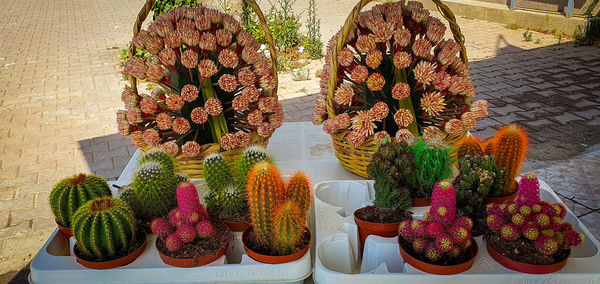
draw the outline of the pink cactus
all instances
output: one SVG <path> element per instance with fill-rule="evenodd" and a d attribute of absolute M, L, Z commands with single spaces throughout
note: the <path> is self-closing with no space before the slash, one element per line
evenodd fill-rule
<path fill-rule="evenodd" d="M 516 201 L 518 206 L 526 205 L 531 206 L 540 202 L 539 184 L 538 180 L 536 176 L 532 174 L 528 174 L 523 176 L 520 181 L 518 187 L 518 192 Z"/>
<path fill-rule="evenodd" d="M 460 226 L 465 228 L 470 232 L 472 229 L 474 224 L 472 220 L 469 218 L 465 216 L 461 216 L 456 219 L 455 224 L 456 226 Z"/>
<path fill-rule="evenodd" d="M 413 250 L 418 253 L 423 253 L 426 251 L 428 244 L 428 240 L 424 238 L 420 237 L 416 238 L 415 238 L 412 243 Z"/>
<path fill-rule="evenodd" d="M 520 236 L 519 233 L 519 227 L 511 223 L 512 224 L 505 224 L 505 225 L 501 227 L 500 232 L 501 236 L 506 240 L 510 241 L 515 240 Z"/>
<path fill-rule="evenodd" d="M 196 231 L 199 238 L 209 238 L 213 237 L 218 233 L 217 231 L 209 220 L 201 220 L 195 227 Z"/>
<path fill-rule="evenodd" d="M 503 219 L 498 215 L 488 215 L 486 219 L 486 221 L 488 228 L 492 231 L 496 232 L 500 229 L 503 224 Z"/>
<path fill-rule="evenodd" d="M 434 243 L 430 243 L 426 249 L 425 253 L 425 257 L 432 262 L 434 262 L 438 260 L 442 257 L 442 252 L 438 249 Z"/>
<path fill-rule="evenodd" d="M 401 237 L 409 241 L 412 241 L 414 238 L 412 233 L 411 224 L 412 221 L 410 220 L 401 221 L 398 227 L 398 232 Z"/>
<path fill-rule="evenodd" d="M 537 213 L 534 217 L 533 221 L 535 222 L 533 223 L 541 229 L 545 229 L 549 227 L 551 223 L 551 219 L 550 218 L 547 214 L 543 213 Z"/>
<path fill-rule="evenodd" d="M 178 185 L 177 190 L 177 200 L 179 212 L 183 215 L 183 217 L 189 220 L 190 216 L 191 215 L 199 212 L 201 206 L 196 188 L 192 183 L 188 182 L 183 182 Z"/>
<path fill-rule="evenodd" d="M 204 205 L 202 204 L 201 203 L 198 212 L 201 217 L 202 217 L 201 220 L 208 219 L 210 219 L 210 217 Z"/>
<path fill-rule="evenodd" d="M 193 225 L 187 224 L 185 224 L 177 228 L 177 233 L 178 237 L 182 240 L 183 243 L 188 243 L 193 241 L 196 237 L 197 236 L 196 231 Z"/>
<path fill-rule="evenodd" d="M 444 233 L 439 235 L 435 238 L 435 244 L 436 246 L 440 251 L 445 253 L 451 251 L 454 247 L 454 243 L 452 237 L 449 235 Z"/>
<path fill-rule="evenodd" d="M 433 190 L 431 198 L 431 207 L 429 213 L 434 220 L 445 226 L 447 226 L 452 223 L 455 219 L 456 209 L 456 192 L 454 188 L 450 183 L 443 181 L 436 184 Z"/>
<path fill-rule="evenodd" d="M 174 230 L 170 223 L 166 220 L 161 218 L 156 218 L 158 219 L 154 219 L 151 223 L 151 229 L 152 233 L 158 237 L 162 238 L 166 237 L 170 234 L 172 234 Z"/>
<path fill-rule="evenodd" d="M 426 227 L 427 225 L 425 221 L 421 220 L 415 220 L 411 222 L 411 230 L 412 234 L 416 237 L 422 237 L 426 236 Z"/>
<path fill-rule="evenodd" d="M 528 239 L 533 241 L 537 239 L 540 235 L 540 231 L 536 225 L 532 224 L 525 224 L 522 228 L 522 233 L 524 237 Z"/>
<path fill-rule="evenodd" d="M 526 224 L 526 218 L 520 213 L 514 213 L 511 218 L 511 222 L 515 225 L 520 227 Z"/>
<path fill-rule="evenodd" d="M 165 243 L 167 250 L 172 252 L 180 250 L 183 245 L 183 243 L 182 241 L 176 233 L 173 233 L 166 238 Z"/>
<path fill-rule="evenodd" d="M 176 226 L 174 227 L 179 227 L 187 223 L 187 222 L 183 216 L 178 209 L 173 209 L 168 215 L 171 225 Z"/>
<path fill-rule="evenodd" d="M 522 205 L 522 206 L 518 208 L 520 209 L 517 211 L 521 214 L 526 217 L 531 215 L 532 213 L 532 208 L 530 206 L 526 205 Z"/>
<path fill-rule="evenodd" d="M 456 225 L 451 228 L 450 233 L 455 243 L 462 243 L 466 241 L 468 238 L 469 240 L 471 236 L 467 228 L 460 226 Z"/>
<path fill-rule="evenodd" d="M 436 222 L 431 222 L 433 223 L 429 223 L 426 228 L 427 235 L 431 238 L 435 238 L 444 232 L 444 228 L 441 224 Z"/>
<path fill-rule="evenodd" d="M 557 252 L 558 248 L 558 243 L 551 237 L 543 235 L 541 235 L 536 239 L 535 244 L 536 249 L 543 254 L 547 255 L 551 255 Z"/>

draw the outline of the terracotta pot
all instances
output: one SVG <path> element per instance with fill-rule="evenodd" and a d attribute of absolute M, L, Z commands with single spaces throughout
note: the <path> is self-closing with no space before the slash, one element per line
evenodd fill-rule
<path fill-rule="evenodd" d="M 97 262 L 85 260 L 79 257 L 76 249 L 75 254 L 77 262 L 84 266 L 88 268 L 95 269 L 110 269 L 126 265 L 132 262 L 138 258 L 142 253 L 146 247 L 147 240 L 144 234 L 144 241 L 140 247 L 130 254 L 126 256 L 117 259 L 101 262 Z"/>
<path fill-rule="evenodd" d="M 513 194 L 507 196 L 497 197 L 493 197 L 485 198 L 484 200 L 484 204 L 492 204 L 490 203 L 500 204 L 505 202 L 514 200 L 517 194 L 516 190 Z"/>
<path fill-rule="evenodd" d="M 411 206 L 414 207 L 423 207 L 430 206 L 431 202 L 431 198 L 414 198 L 416 199 L 411 199 Z"/>
<path fill-rule="evenodd" d="M 563 268 L 566 264 L 568 257 L 561 261 L 553 264 L 545 265 L 538 265 L 525 263 L 514 260 L 504 256 L 493 248 L 490 244 L 486 242 L 488 252 L 493 259 L 500 264 L 505 267 L 512 270 L 524 273 L 535 274 L 543 274 L 552 273 L 557 271 Z M 570 250 L 569 253 L 570 256 Z"/>
<path fill-rule="evenodd" d="M 468 251 L 472 256 L 465 262 L 459 264 L 447 266 L 437 265 L 431 264 L 420 260 L 412 256 L 407 252 L 403 248 L 400 238 L 398 238 L 398 242 L 401 255 L 405 262 L 409 264 L 415 268 L 427 273 L 441 275 L 449 275 L 461 273 L 471 268 L 475 260 L 478 250 L 477 244 L 475 240 L 471 237 L 472 245 Z"/>
<path fill-rule="evenodd" d="M 303 248 L 299 251 L 295 253 L 287 255 L 279 256 L 264 255 L 253 251 L 247 246 L 247 242 L 249 234 L 253 232 L 253 226 L 249 226 L 244 231 L 242 235 L 242 241 L 244 248 L 245 252 L 252 258 L 257 261 L 264 263 L 273 264 L 278 264 L 291 262 L 299 259 L 306 254 L 310 247 L 310 242 Z M 310 231 L 306 226 L 304 231 L 308 232 L 310 239 Z"/>
<path fill-rule="evenodd" d="M 398 227 L 400 222 L 388 223 L 374 223 L 365 221 L 357 217 L 357 212 L 362 210 L 366 210 L 375 207 L 373 206 L 368 206 L 359 209 L 354 212 L 354 220 L 358 227 L 360 237 L 361 245 L 361 252 L 364 245 L 366 238 L 370 235 L 375 235 L 383 237 L 393 237 L 398 235 Z"/>
<path fill-rule="evenodd" d="M 248 222 L 223 222 L 230 230 L 235 231 L 243 231 L 251 224 Z"/>
<path fill-rule="evenodd" d="M 65 237 L 67 240 L 67 241 L 69 240 L 72 235 L 73 237 L 72 229 L 67 227 L 65 227 L 61 225 L 57 222 L 56 221 L 59 230 Z"/>

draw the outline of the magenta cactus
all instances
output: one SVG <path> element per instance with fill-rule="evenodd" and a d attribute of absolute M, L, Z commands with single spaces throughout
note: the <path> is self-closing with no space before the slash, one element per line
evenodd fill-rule
<path fill-rule="evenodd" d="M 519 208 L 518 212 L 524 216 L 526 217 L 531 215 L 532 213 L 533 212 L 531 207 L 527 205 L 523 205 Z"/>
<path fill-rule="evenodd" d="M 521 178 L 518 187 L 518 192 L 516 200 L 518 206 L 526 205 L 531 206 L 535 204 L 539 204 L 540 200 L 539 189 L 539 184 L 538 180 L 536 176 L 532 174 L 528 174 Z"/>
<path fill-rule="evenodd" d="M 443 181 L 436 184 L 433 190 L 431 198 L 431 210 L 429 212 L 433 220 L 434 220 L 445 226 L 447 226 L 455 220 L 456 208 L 456 192 L 452 184 L 448 182 Z"/>
<path fill-rule="evenodd" d="M 461 216 L 457 218 L 456 218 L 455 222 L 454 222 L 456 226 L 460 226 L 465 228 L 470 232 L 472 229 L 474 224 L 472 220 L 472 219 L 469 218 L 465 216 Z"/>
<path fill-rule="evenodd" d="M 198 213 L 201 206 L 196 188 L 192 183 L 188 182 L 182 182 L 177 187 L 177 198 L 178 208 L 182 215 L 187 219 L 194 213 Z"/>
<path fill-rule="evenodd" d="M 154 219 L 151 223 L 151 229 L 152 233 L 158 237 L 160 237 L 164 238 L 173 233 L 174 229 L 171 225 L 167 220 L 160 218 L 156 218 L 158 219 Z"/>
<path fill-rule="evenodd" d="M 488 215 L 486 219 L 487 225 L 490 230 L 496 232 L 502 227 L 503 223 L 503 218 L 498 215 Z"/>
<path fill-rule="evenodd" d="M 426 227 L 427 225 L 425 221 L 421 220 L 415 220 L 411 222 L 411 230 L 412 234 L 416 237 L 425 237 L 426 235 Z"/>
<path fill-rule="evenodd" d="M 180 211 L 176 208 L 177 209 L 173 209 L 168 215 L 169 221 L 173 226 L 178 227 L 188 223 L 183 216 Z"/>
<path fill-rule="evenodd" d="M 189 224 L 185 224 L 183 225 L 178 227 L 176 232 L 178 236 L 182 241 L 184 243 L 188 243 L 193 241 L 196 237 L 197 236 L 195 227 L 193 225 Z"/>
<path fill-rule="evenodd" d="M 423 253 L 426 251 L 428 244 L 428 240 L 424 238 L 420 237 L 416 237 L 412 242 L 412 246 L 415 252 L 419 253 Z"/>
<path fill-rule="evenodd" d="M 544 229 L 545 229 L 549 227 L 551 223 L 551 219 L 550 218 L 547 214 L 543 213 L 538 213 L 534 216 L 533 220 L 535 225 L 536 224 L 539 228 Z"/>
<path fill-rule="evenodd" d="M 526 224 L 527 221 L 525 217 L 520 213 L 516 213 L 512 215 L 511 220 L 513 224 L 519 227 L 520 227 Z"/>
<path fill-rule="evenodd" d="M 435 238 L 435 243 L 437 248 L 442 252 L 447 252 L 451 251 L 454 247 L 454 242 L 451 236 L 447 234 L 444 233 L 439 235 Z"/>
<path fill-rule="evenodd" d="M 434 222 L 428 224 L 426 229 L 427 235 L 431 238 L 435 238 L 444 232 L 444 228 L 443 227 L 440 223 Z"/>
<path fill-rule="evenodd" d="M 535 241 L 535 246 L 537 250 L 543 254 L 547 255 L 551 255 L 557 252 L 558 248 L 558 244 L 552 237 L 544 235 L 540 235 Z"/>
<path fill-rule="evenodd" d="M 519 228 L 516 224 L 509 223 L 501 227 L 500 232 L 501 236 L 506 240 L 510 241 L 515 240 L 520 236 L 519 232 Z"/>
<path fill-rule="evenodd" d="M 535 224 L 531 223 L 529 224 L 525 224 L 522 228 L 522 233 L 524 237 L 530 240 L 536 240 L 540 235 L 540 231 L 538 227 Z"/>
<path fill-rule="evenodd" d="M 182 241 L 176 233 L 173 233 L 166 238 L 165 243 L 167 250 L 172 252 L 180 250 L 183 245 L 183 243 Z"/>
<path fill-rule="evenodd" d="M 398 232 L 400 236 L 409 241 L 412 241 L 414 238 L 412 231 L 411 225 L 412 221 L 410 220 L 405 220 L 401 222 L 400 223 L 398 227 Z"/>
<path fill-rule="evenodd" d="M 199 238 L 210 238 L 216 236 L 217 232 L 217 231 L 209 220 L 205 220 L 198 222 L 195 227 L 197 234 Z"/>
<path fill-rule="evenodd" d="M 439 250 L 435 244 L 436 243 L 430 243 L 426 249 L 425 253 L 425 257 L 431 261 L 434 262 L 438 260 L 442 257 L 442 252 Z"/>
<path fill-rule="evenodd" d="M 456 225 L 452 227 L 450 231 L 452 238 L 456 243 L 462 243 L 466 241 L 470 236 L 469 230 L 467 228 L 454 224 Z"/>

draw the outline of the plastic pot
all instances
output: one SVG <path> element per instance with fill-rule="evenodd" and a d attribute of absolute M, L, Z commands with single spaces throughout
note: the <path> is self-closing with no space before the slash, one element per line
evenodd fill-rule
<path fill-rule="evenodd" d="M 423 207 L 430 206 L 431 202 L 431 198 L 414 198 L 416 199 L 411 199 L 411 207 Z"/>
<path fill-rule="evenodd" d="M 373 206 L 368 206 L 359 209 L 354 212 L 354 220 L 358 228 L 360 237 L 361 245 L 361 252 L 364 245 L 366 238 L 370 235 L 375 235 L 383 237 L 393 237 L 398 235 L 398 227 L 400 222 L 388 223 L 374 223 L 365 221 L 357 217 L 357 212 L 375 207 Z"/>
<path fill-rule="evenodd" d="M 57 222 L 56 221 L 59 230 L 65 237 L 68 241 L 72 235 L 73 237 L 72 229 L 67 227 L 62 226 L 62 225 Z"/>
<path fill-rule="evenodd" d="M 558 271 L 563 268 L 566 264 L 568 257 L 563 260 L 559 262 L 547 265 L 538 265 L 525 263 L 511 259 L 503 255 L 494 249 L 490 244 L 486 242 L 488 252 L 493 259 L 500 264 L 505 267 L 512 270 L 524 273 L 533 274 L 543 274 L 552 273 Z M 570 256 L 570 249 L 569 254 Z"/>
<path fill-rule="evenodd" d="M 144 240 L 140 247 L 133 252 L 126 256 L 117 259 L 106 261 L 100 262 L 90 261 L 83 259 L 78 256 L 78 252 L 79 251 L 75 250 L 75 254 L 77 262 L 84 266 L 88 268 L 101 270 L 106 269 L 110 269 L 126 265 L 132 262 L 138 258 L 142 253 L 146 247 L 146 235 L 143 235 Z"/>
<path fill-rule="evenodd" d="M 516 190 L 514 193 L 506 196 L 496 197 L 489 197 L 484 199 L 484 204 L 493 204 L 491 203 L 500 204 L 505 203 L 505 202 L 514 200 L 517 194 Z"/>
<path fill-rule="evenodd" d="M 478 250 L 477 244 L 475 240 L 471 237 L 472 244 L 468 251 L 471 255 L 470 259 L 460 264 L 447 266 L 437 265 L 431 264 L 420 260 L 412 256 L 407 252 L 403 248 L 400 238 L 398 238 L 398 242 L 401 255 L 405 262 L 409 264 L 415 268 L 427 273 L 441 275 L 449 275 L 461 273 L 471 268 L 475 260 Z"/>
<path fill-rule="evenodd" d="M 249 234 L 253 232 L 253 226 L 248 226 L 244 231 L 242 235 L 242 243 L 244 247 L 245 252 L 252 258 L 257 261 L 264 263 L 273 264 L 278 264 L 291 262 L 299 259 L 303 257 L 308 251 L 310 247 L 310 242 L 303 248 L 299 251 L 295 253 L 287 255 L 279 256 L 274 256 L 261 254 L 253 251 L 247 245 Z M 306 226 L 304 231 L 308 232 L 309 240 L 311 236 L 310 231 Z"/>
<path fill-rule="evenodd" d="M 249 222 L 222 222 L 232 231 L 244 231 L 250 224 Z"/>

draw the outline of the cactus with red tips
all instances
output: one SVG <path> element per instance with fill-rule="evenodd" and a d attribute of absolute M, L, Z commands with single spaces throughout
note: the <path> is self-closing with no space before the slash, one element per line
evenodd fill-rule
<path fill-rule="evenodd" d="M 507 126 L 501 127 L 495 135 L 494 138 L 494 149 L 493 154 L 496 158 L 496 162 L 499 167 L 505 169 L 506 174 L 505 178 L 506 182 L 505 186 L 499 195 L 503 196 L 513 194 L 517 189 L 515 179 L 519 173 L 527 152 L 528 144 L 528 138 L 525 130 L 514 124 L 510 124 Z"/>
<path fill-rule="evenodd" d="M 457 157 L 457 159 L 461 159 L 467 155 L 474 156 L 484 156 L 484 151 L 482 145 L 482 141 L 474 136 L 466 136 L 457 142 L 455 150 Z"/>

